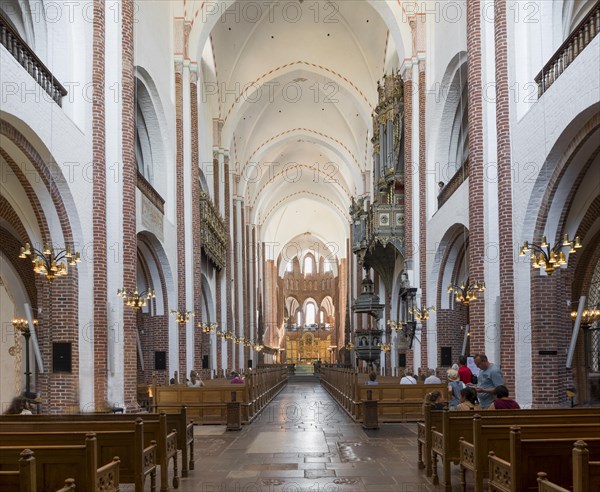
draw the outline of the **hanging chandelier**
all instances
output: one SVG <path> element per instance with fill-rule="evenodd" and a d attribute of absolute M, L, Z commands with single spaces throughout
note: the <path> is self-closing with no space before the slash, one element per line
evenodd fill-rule
<path fill-rule="evenodd" d="M 218 327 L 218 323 L 211 323 L 209 321 L 205 322 L 199 322 L 198 324 L 198 328 L 205 334 L 210 334 L 216 331 Z"/>
<path fill-rule="evenodd" d="M 391 351 L 391 344 L 389 343 L 380 343 L 377 345 L 383 352 L 387 353 Z"/>
<path fill-rule="evenodd" d="M 183 325 L 189 322 L 191 318 L 195 317 L 195 313 L 192 311 L 180 309 L 172 309 L 171 308 L 170 313 L 175 316 L 176 323 Z"/>
<path fill-rule="evenodd" d="M 147 301 L 156 297 L 155 292 L 151 289 L 139 293 L 137 287 L 136 287 L 132 295 L 127 294 L 126 288 L 118 289 L 117 296 L 122 297 L 123 301 L 127 306 L 131 307 L 135 310 L 138 310 L 147 305 Z"/>
<path fill-rule="evenodd" d="M 575 254 L 582 246 L 580 237 L 576 236 L 573 241 L 570 240 L 568 234 L 564 234 L 562 241 L 558 241 L 552 248 L 548 242 L 546 236 L 542 236 L 541 244 L 530 243 L 526 240 L 520 248 L 519 256 L 523 257 L 530 253 L 531 264 L 533 268 L 543 270 L 549 277 L 558 267 L 567 266 L 567 258 L 562 249 L 569 248 L 568 255 Z"/>
<path fill-rule="evenodd" d="M 454 284 L 450 284 L 447 291 L 450 294 L 454 293 L 455 300 L 464 304 L 467 305 L 471 302 L 478 299 L 477 294 L 478 292 L 482 292 L 486 290 L 485 282 L 476 282 L 472 284 L 470 283 L 470 279 L 467 278 L 466 282 L 461 284 L 460 286 Z"/>
<path fill-rule="evenodd" d="M 34 266 L 33 269 L 36 274 L 44 275 L 50 283 L 57 277 L 68 275 L 69 270 L 68 266 L 74 266 L 81 261 L 79 252 L 72 251 L 70 246 L 68 245 L 62 250 L 56 252 L 50 243 L 45 243 L 42 251 L 30 246 L 29 242 L 20 248 L 19 258 L 23 259 L 30 257 Z"/>
<path fill-rule="evenodd" d="M 593 325 L 596 321 L 600 320 L 600 306 L 596 306 L 595 308 L 588 308 L 582 311 L 581 323 L 584 325 Z M 577 316 L 577 311 L 571 311 L 571 317 L 574 321 Z"/>
<path fill-rule="evenodd" d="M 434 311 L 435 313 L 436 309 L 433 305 L 429 307 L 419 308 L 415 307 L 413 308 L 409 308 L 408 312 L 416 319 L 420 321 L 424 321 L 429 319 L 430 315 L 429 313 Z"/>

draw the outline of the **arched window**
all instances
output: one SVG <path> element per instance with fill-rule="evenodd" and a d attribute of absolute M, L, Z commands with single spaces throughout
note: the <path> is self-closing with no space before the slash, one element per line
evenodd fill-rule
<path fill-rule="evenodd" d="M 286 272 L 293 272 L 293 260 L 290 259 L 287 264 L 286 267 Z"/>
<path fill-rule="evenodd" d="M 600 321 L 596 321 L 590 325 L 587 331 L 586 356 L 591 373 L 592 372 L 600 373 Z M 588 299 L 587 303 L 589 308 L 597 308 L 600 304 L 600 262 L 596 265 L 592 279 L 590 289 L 588 293 Z"/>
<path fill-rule="evenodd" d="M 320 320 L 320 324 L 323 324 L 324 320 L 324 314 L 323 310 L 320 310 Z"/>
<path fill-rule="evenodd" d="M 311 302 L 306 305 L 306 325 L 310 325 L 315 323 L 316 309 L 316 308 L 315 304 Z"/>
<path fill-rule="evenodd" d="M 326 259 L 324 263 L 324 273 L 332 271 L 332 266 L 330 261 Z"/>
<path fill-rule="evenodd" d="M 302 323 L 302 315 L 300 311 L 298 311 L 297 314 L 297 326 L 300 327 Z"/>
<path fill-rule="evenodd" d="M 308 256 L 306 256 L 304 260 L 304 273 L 305 275 L 309 275 L 313 274 L 313 261 L 312 257 Z"/>

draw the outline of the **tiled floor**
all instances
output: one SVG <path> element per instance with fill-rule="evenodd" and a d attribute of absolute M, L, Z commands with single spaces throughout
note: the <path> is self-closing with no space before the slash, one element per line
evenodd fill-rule
<path fill-rule="evenodd" d="M 223 426 L 195 426 L 196 467 L 187 478 L 180 480 L 179 492 L 343 492 L 367 491 L 420 492 L 441 490 L 440 486 L 433 486 L 416 464 L 416 424 L 384 424 L 379 430 L 365 431 L 348 417 L 323 389 L 316 378 L 310 381 L 290 381 L 288 385 L 253 423 L 236 432 L 227 432 Z"/>

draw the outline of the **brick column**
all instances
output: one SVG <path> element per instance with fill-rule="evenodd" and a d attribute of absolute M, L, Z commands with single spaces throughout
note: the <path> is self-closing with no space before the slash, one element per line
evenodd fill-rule
<path fill-rule="evenodd" d="M 480 0 L 467 0 L 467 73 L 468 95 L 469 169 L 469 274 L 471 282 L 484 280 L 485 233 L 484 228 L 484 169 L 483 126 L 482 72 L 481 49 L 481 17 Z M 485 303 L 484 296 L 480 295 L 477 301 L 470 304 L 470 344 L 472 353 L 484 351 L 485 343 Z"/>
<path fill-rule="evenodd" d="M 130 288 L 136 284 L 137 249 L 136 224 L 136 197 L 137 171 L 135 157 L 135 90 L 134 67 L 134 0 L 123 0 L 121 4 L 122 14 L 122 145 L 123 171 L 123 274 L 124 286 Z M 136 312 L 127 308 L 124 312 L 124 400 L 128 408 L 137 408 L 137 321 Z"/>
<path fill-rule="evenodd" d="M 505 2 L 497 2 L 494 16 L 496 71 L 496 105 L 498 197 L 498 210 L 503 212 L 498 214 L 499 239 L 500 318 L 500 363 L 507 386 L 514 395 L 515 371 L 515 330 L 514 297 L 515 288 L 514 281 L 514 264 L 513 223 L 511 156 L 509 83 L 507 39 L 507 21 L 506 12 L 507 6 Z"/>
<path fill-rule="evenodd" d="M 413 116 L 413 92 L 412 69 L 412 63 L 407 63 L 403 74 L 404 88 L 404 169 L 405 189 L 406 191 L 404 201 L 405 199 L 405 258 L 408 259 L 412 258 L 413 252 L 413 233 L 412 229 L 413 225 L 412 214 L 413 164 L 413 153 L 412 142 L 413 126 L 412 122 Z"/>
<path fill-rule="evenodd" d="M 106 224 L 106 151 L 105 115 L 105 1 L 94 0 L 92 80 L 94 96 L 92 102 L 92 119 L 93 185 L 92 196 L 93 210 L 100 213 L 93 213 L 93 258 L 94 306 L 93 310 L 94 366 L 94 397 L 97 402 L 107 401 L 107 247 Z"/>
<path fill-rule="evenodd" d="M 232 306 L 232 284 L 234 264 L 233 263 L 232 246 L 232 227 L 231 198 L 230 181 L 229 156 L 225 154 L 224 161 L 224 202 L 225 214 L 224 214 L 226 230 L 226 246 L 227 256 L 225 270 L 225 303 L 227 328 L 231 333 L 235 333 L 235 329 Z M 234 349 L 233 351 L 234 339 L 227 341 L 227 361 L 229 367 L 235 369 Z"/>
<path fill-rule="evenodd" d="M 186 270 L 185 247 L 185 212 L 184 175 L 184 146 L 183 123 L 183 64 L 181 60 L 175 60 L 175 98 L 176 120 L 176 207 L 177 263 L 178 309 L 186 309 Z M 179 375 L 184 381 L 187 375 L 186 362 L 186 331 L 185 326 L 177 325 L 178 336 Z"/>
<path fill-rule="evenodd" d="M 420 224 L 419 233 L 419 243 L 420 247 L 419 262 L 419 274 L 421 293 L 421 308 L 427 307 L 427 278 L 426 274 L 427 256 L 427 207 L 426 182 L 427 174 L 426 151 L 426 90 L 425 61 L 421 60 L 419 63 L 419 220 Z M 427 335 L 427 321 L 423 320 L 421 334 L 421 368 L 428 368 Z"/>
<path fill-rule="evenodd" d="M 192 195 L 191 199 L 192 213 L 193 275 L 193 309 L 196 314 L 196 318 L 191 324 L 193 335 L 194 356 L 193 367 L 199 371 L 202 367 L 202 354 L 203 336 L 197 327 L 198 323 L 202 321 L 202 273 L 201 269 L 202 263 L 201 227 L 200 206 L 200 183 L 198 117 L 198 68 L 196 64 L 191 64 L 190 71 L 190 106 L 191 128 L 191 156 L 192 180 L 191 187 Z"/>

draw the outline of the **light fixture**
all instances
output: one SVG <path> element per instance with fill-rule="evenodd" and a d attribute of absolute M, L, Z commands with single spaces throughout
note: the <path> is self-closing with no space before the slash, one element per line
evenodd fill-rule
<path fill-rule="evenodd" d="M 448 287 L 448 293 L 454 293 L 455 300 L 464 304 L 467 305 L 471 302 L 478 299 L 477 294 L 478 292 L 482 292 L 486 290 L 485 282 L 479 282 L 475 281 L 472 285 L 467 277 L 467 281 L 463 283 L 459 286 L 451 283 Z"/>
<path fill-rule="evenodd" d="M 174 310 L 176 309 L 172 309 L 171 308 L 170 313 L 175 316 L 176 323 L 183 325 L 189 322 L 191 318 L 195 316 L 195 313 L 192 311 L 180 309 Z"/>
<path fill-rule="evenodd" d="M 206 322 L 200 322 L 199 321 L 198 326 L 204 334 L 210 334 L 216 331 L 218 327 L 218 323 L 211 323 L 208 321 Z"/>
<path fill-rule="evenodd" d="M 414 318 L 420 321 L 428 320 L 430 316 L 431 311 L 435 312 L 436 310 L 434 306 L 430 306 L 430 307 L 419 308 L 415 307 L 409 309 L 408 311 L 412 316 L 413 314 Z"/>
<path fill-rule="evenodd" d="M 31 256 L 34 272 L 44 276 L 51 282 L 56 278 L 67 275 L 69 270 L 68 266 L 74 266 L 81 261 L 79 252 L 72 251 L 70 246 L 68 245 L 62 250 L 56 252 L 50 243 L 45 243 L 42 251 L 32 247 L 27 242 L 20 250 L 19 258 L 24 259 Z"/>
<path fill-rule="evenodd" d="M 140 293 L 136 287 L 132 295 L 128 294 L 125 288 L 117 290 L 117 296 L 122 297 L 125 304 L 126 305 L 133 308 L 134 310 L 138 310 L 147 305 L 147 301 L 156 297 L 155 292 L 151 289 L 149 289 Z"/>
<path fill-rule="evenodd" d="M 347 350 L 351 351 L 354 350 L 355 346 L 355 344 L 351 342 L 348 343 L 343 347 Z"/>
<path fill-rule="evenodd" d="M 523 257 L 530 253 L 531 264 L 533 268 L 543 270 L 549 277 L 559 267 L 567 266 L 567 258 L 565 254 L 562 250 L 569 247 L 568 254 L 575 254 L 582 246 L 580 237 L 576 236 L 573 241 L 570 240 L 568 234 L 564 234 L 562 241 L 558 241 L 552 248 L 548 242 L 546 236 L 542 236 L 540 245 L 526 241 L 520 248 L 519 256 Z"/>
<path fill-rule="evenodd" d="M 588 308 L 582 311 L 581 323 L 584 325 L 591 325 L 600 319 L 600 306 L 596 306 L 595 308 Z M 571 319 L 575 320 L 577 316 L 577 311 L 571 311 Z"/>
<path fill-rule="evenodd" d="M 380 343 L 377 346 L 384 352 L 386 353 L 390 352 L 391 348 L 391 344 L 389 343 Z"/>
<path fill-rule="evenodd" d="M 12 322 L 13 327 L 21 332 L 25 339 L 25 360 L 26 364 L 25 371 L 25 377 L 26 387 L 24 396 L 29 399 L 35 399 L 38 395 L 32 391 L 30 386 L 31 382 L 30 358 L 29 353 L 29 342 L 31 335 L 31 333 L 28 320 L 24 319 L 13 319 Z M 37 320 L 33 320 L 34 326 L 37 326 L 38 322 Z"/>

